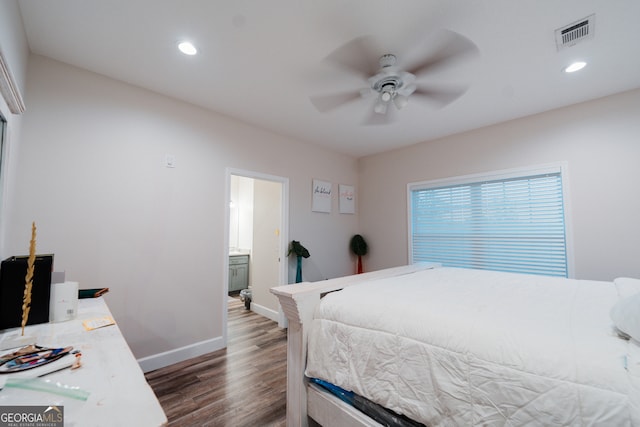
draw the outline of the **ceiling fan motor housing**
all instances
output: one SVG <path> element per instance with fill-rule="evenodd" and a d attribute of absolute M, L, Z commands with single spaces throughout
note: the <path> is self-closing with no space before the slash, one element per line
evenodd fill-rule
<path fill-rule="evenodd" d="M 379 59 L 379 64 L 381 68 L 385 68 L 390 66 L 394 66 L 396 64 L 397 60 L 396 56 L 392 54 L 384 54 L 386 55 L 382 55 Z"/>
<path fill-rule="evenodd" d="M 396 76 L 392 74 L 388 76 L 384 76 L 373 82 L 372 89 L 379 93 L 386 93 L 395 94 L 397 90 L 402 86 L 403 82 Z"/>
<path fill-rule="evenodd" d="M 397 59 L 395 55 L 391 54 L 385 54 L 380 57 L 379 60 L 380 71 L 376 75 L 369 79 L 372 89 L 376 92 L 380 94 L 380 99 L 385 102 L 390 101 L 395 96 L 396 92 L 402 85 L 402 81 L 398 76 L 398 70 L 395 66 Z"/>
<path fill-rule="evenodd" d="M 382 56 L 379 61 L 381 68 L 377 74 L 369 79 L 371 90 L 378 94 L 377 108 L 373 110 L 381 114 L 386 113 L 386 107 L 383 105 L 393 101 L 398 109 L 403 108 L 407 103 L 407 98 L 415 89 L 415 85 L 413 85 L 415 78 L 413 74 L 399 70 L 395 65 L 396 59 L 395 55 L 388 54 Z"/>

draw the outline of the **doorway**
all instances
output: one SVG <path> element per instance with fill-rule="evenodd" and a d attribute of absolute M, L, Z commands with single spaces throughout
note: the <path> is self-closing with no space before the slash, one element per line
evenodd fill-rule
<path fill-rule="evenodd" d="M 245 170 L 227 169 L 227 196 L 226 201 L 227 211 L 225 250 L 226 255 L 224 273 L 225 292 L 224 299 L 228 305 L 230 291 L 235 296 L 239 290 L 248 286 L 251 292 L 251 310 L 284 326 L 284 316 L 275 296 L 268 291 L 271 287 L 287 283 L 287 265 L 285 256 L 288 243 L 288 179 Z M 224 310 L 225 316 L 224 322 L 225 344 L 227 339 L 227 310 Z"/>

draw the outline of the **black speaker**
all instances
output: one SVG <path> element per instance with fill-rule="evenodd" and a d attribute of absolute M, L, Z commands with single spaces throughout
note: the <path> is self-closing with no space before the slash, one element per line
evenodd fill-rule
<path fill-rule="evenodd" d="M 25 285 L 25 280 L 28 264 L 28 256 L 14 256 L 2 261 L 0 268 L 0 330 L 15 327 L 20 327 L 22 323 L 22 309 Z M 34 264 L 33 283 L 31 293 L 31 306 L 27 324 L 29 325 L 49 322 L 49 314 L 51 279 L 53 268 L 53 254 L 49 255 L 37 255 Z"/>

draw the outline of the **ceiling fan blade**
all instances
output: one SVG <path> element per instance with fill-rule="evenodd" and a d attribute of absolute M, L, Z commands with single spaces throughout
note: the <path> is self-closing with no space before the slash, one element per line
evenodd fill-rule
<path fill-rule="evenodd" d="M 409 103 L 410 101 L 416 98 L 419 100 L 425 101 L 437 107 L 441 108 L 453 102 L 465 93 L 468 88 L 460 85 L 456 86 L 452 85 L 439 85 L 436 87 L 427 87 L 423 85 L 422 86 L 418 85 L 415 91 L 411 94 Z"/>
<path fill-rule="evenodd" d="M 447 65 L 466 56 L 476 55 L 479 52 L 477 47 L 471 40 L 456 32 L 449 30 L 441 30 L 439 35 L 442 40 L 441 45 L 434 54 L 430 55 L 426 58 L 418 63 L 413 65 L 406 70 L 417 77 L 422 74 Z"/>
<path fill-rule="evenodd" d="M 360 91 L 350 91 L 346 92 L 310 97 L 310 101 L 316 108 L 319 112 L 327 112 L 346 104 L 362 98 Z"/>
<path fill-rule="evenodd" d="M 366 80 L 378 70 L 380 53 L 378 48 L 372 37 L 368 36 L 363 36 L 354 39 L 340 47 L 327 56 L 324 60 L 330 63 L 355 74 Z"/>

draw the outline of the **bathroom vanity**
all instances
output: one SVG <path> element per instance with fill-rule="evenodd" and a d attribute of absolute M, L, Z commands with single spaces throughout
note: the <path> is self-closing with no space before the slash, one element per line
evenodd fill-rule
<path fill-rule="evenodd" d="M 228 289 L 229 293 L 237 292 L 248 287 L 249 283 L 249 254 L 243 253 L 236 253 L 232 252 L 229 256 L 229 276 Z"/>

